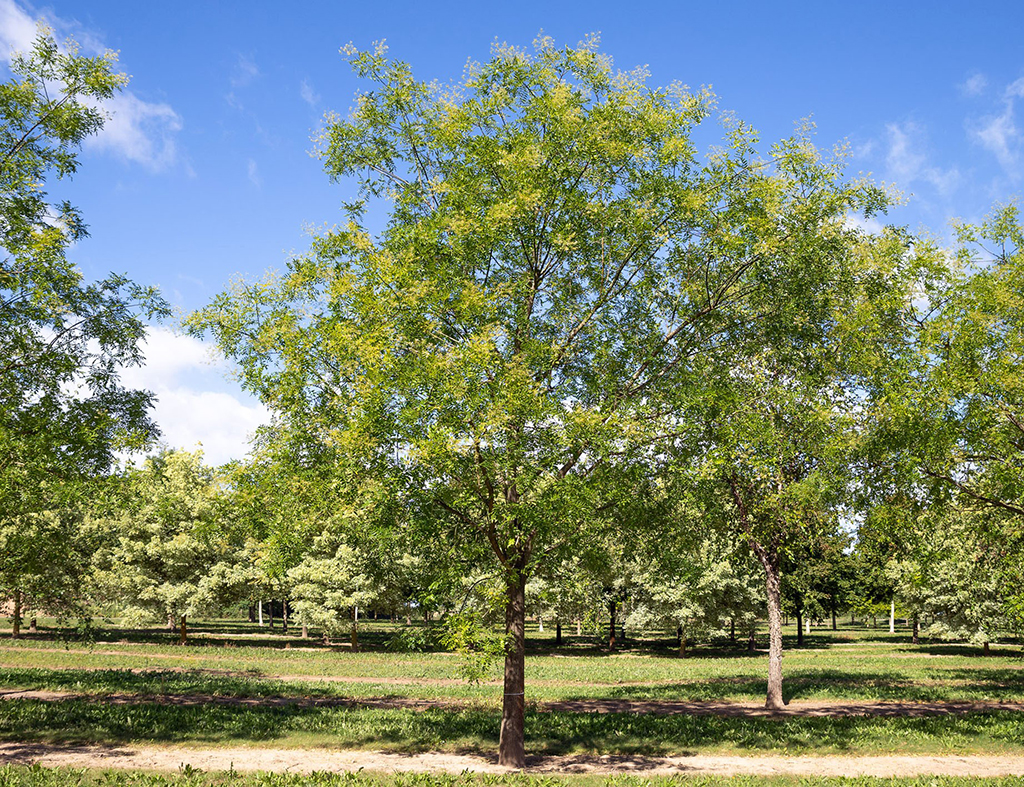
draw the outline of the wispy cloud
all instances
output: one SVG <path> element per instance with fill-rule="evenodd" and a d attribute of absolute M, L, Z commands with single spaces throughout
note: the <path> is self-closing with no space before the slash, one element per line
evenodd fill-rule
<path fill-rule="evenodd" d="M 260 188 L 262 185 L 262 179 L 259 173 L 257 162 L 253 159 L 250 158 L 247 163 L 248 179 L 256 188 Z"/>
<path fill-rule="evenodd" d="M 183 126 L 182 119 L 169 104 L 145 101 L 134 92 L 126 90 L 101 105 L 108 116 L 107 122 L 97 135 L 87 138 L 85 145 L 94 150 L 110 153 L 127 161 L 143 165 L 153 171 L 163 170 L 178 162 L 177 136 Z M 37 19 L 13 0 L 0 0 L 0 56 L 5 64 L 9 64 L 12 54 L 17 51 L 25 52 L 30 49 L 37 35 Z M 105 48 L 97 35 L 81 31 L 76 22 L 47 13 L 41 16 L 42 20 L 56 31 L 58 39 L 72 34 L 79 43 L 83 54 L 95 56 L 103 53 Z"/>
<path fill-rule="evenodd" d="M 969 137 L 994 156 L 1007 175 L 1016 181 L 1020 174 L 1022 135 L 1016 120 L 1016 101 L 1024 97 L 1024 77 L 1008 85 L 1002 93 L 998 111 L 968 120 L 967 124 Z"/>
<path fill-rule="evenodd" d="M 891 123 L 886 126 L 886 136 L 887 146 L 886 163 L 889 177 L 900 187 L 909 187 L 916 182 L 923 182 L 931 185 L 944 197 L 949 196 L 959 185 L 961 177 L 957 168 L 942 169 L 928 163 L 926 135 L 923 128 L 913 122 Z"/>
<path fill-rule="evenodd" d="M 254 59 L 250 56 L 238 54 L 230 79 L 230 83 L 233 88 L 239 88 L 247 86 L 260 75 L 260 71 Z"/>
<path fill-rule="evenodd" d="M 303 79 L 300 86 L 300 95 L 303 101 L 304 101 L 312 107 L 316 107 L 320 101 L 320 96 L 306 79 Z"/>
<path fill-rule="evenodd" d="M 984 93 L 988 86 L 988 81 L 984 74 L 978 73 L 974 73 L 958 86 L 960 91 L 964 96 L 975 97 Z"/>

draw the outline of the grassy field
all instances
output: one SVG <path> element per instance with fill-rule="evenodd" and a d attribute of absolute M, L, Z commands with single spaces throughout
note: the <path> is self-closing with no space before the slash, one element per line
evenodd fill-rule
<path fill-rule="evenodd" d="M 138 632 L 99 628 L 91 642 L 63 639 L 46 630 L 21 640 L 0 639 L 0 691 L 37 690 L 74 693 L 73 698 L 6 698 L 0 705 L 0 740 L 12 741 L 358 748 L 400 751 L 492 752 L 498 743 L 499 665 L 495 664 L 491 681 L 471 685 L 458 678 L 459 656 L 446 653 L 398 653 L 385 650 L 396 630 L 387 625 L 368 626 L 361 637 L 366 650 L 356 653 L 245 624 L 219 622 L 197 627 L 190 646 L 175 646 L 173 634 L 157 630 Z M 754 704 L 763 698 L 767 657 L 725 643 L 678 657 L 668 641 L 631 641 L 611 654 L 590 639 L 570 640 L 563 648 L 553 649 L 551 633 L 532 631 L 527 666 L 527 747 L 532 753 L 666 755 L 700 752 L 741 754 L 1024 753 L 1024 711 L 996 708 L 937 715 L 763 717 L 625 712 L 593 713 L 546 706 L 567 701 L 719 701 Z M 908 633 L 845 626 L 837 632 L 818 630 L 798 649 L 789 630 L 784 665 L 787 697 L 799 703 L 1024 701 L 1024 659 L 1019 645 L 995 645 L 987 658 L 975 647 L 934 643 L 910 645 Z"/>

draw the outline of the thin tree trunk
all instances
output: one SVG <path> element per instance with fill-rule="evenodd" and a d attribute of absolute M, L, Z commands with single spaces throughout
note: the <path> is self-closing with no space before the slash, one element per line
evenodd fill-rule
<path fill-rule="evenodd" d="M 282 629 L 283 633 L 287 633 L 289 624 L 289 616 L 288 601 L 286 600 L 282 602 Z"/>
<path fill-rule="evenodd" d="M 351 648 L 352 652 L 358 652 L 359 648 L 358 633 L 358 606 L 354 606 L 352 610 L 351 641 Z"/>
<path fill-rule="evenodd" d="M 855 625 L 856 621 L 855 620 L 855 613 L 852 609 L 850 615 L 850 622 L 851 626 Z"/>
<path fill-rule="evenodd" d="M 29 633 L 33 634 L 37 633 L 37 619 L 34 614 L 29 621 Z"/>
<path fill-rule="evenodd" d="M 274 600 L 270 599 L 268 606 L 268 614 L 269 628 L 273 631 L 274 625 Z"/>
<path fill-rule="evenodd" d="M 798 608 L 796 611 L 797 646 L 801 648 L 804 644 L 804 631 L 802 610 Z"/>
<path fill-rule="evenodd" d="M 748 652 L 751 653 L 755 652 L 756 648 L 756 629 L 752 626 L 749 632 L 747 647 Z"/>
<path fill-rule="evenodd" d="M 985 656 L 989 656 L 990 654 L 990 644 L 987 640 L 983 644 L 983 655 Z"/>
<path fill-rule="evenodd" d="M 919 644 L 919 622 L 918 615 L 915 613 L 913 617 L 912 624 L 912 644 L 916 645 Z"/>
<path fill-rule="evenodd" d="M 22 595 L 20 590 L 15 590 L 13 596 L 12 634 L 11 635 L 12 639 L 18 639 L 20 636 L 22 612 Z"/>
<path fill-rule="evenodd" d="M 756 550 L 766 573 L 766 590 L 768 605 L 769 639 L 769 665 L 766 701 L 765 706 L 770 709 L 776 710 L 784 707 L 782 665 L 783 649 L 781 603 L 781 584 L 777 557 L 758 546 Z"/>
<path fill-rule="evenodd" d="M 258 606 L 258 625 L 262 628 L 265 624 L 264 625 L 263 605 L 263 601 L 259 599 Z"/>
<path fill-rule="evenodd" d="M 616 634 L 615 630 L 616 626 L 616 613 L 617 603 L 614 599 L 609 602 L 610 625 L 608 646 L 609 644 L 609 650 L 614 650 L 616 645 Z"/>
<path fill-rule="evenodd" d="M 250 603 L 248 607 L 248 622 L 252 623 L 256 622 L 256 615 L 255 604 Z"/>
<path fill-rule="evenodd" d="M 179 642 L 180 645 L 185 645 L 187 642 L 187 619 L 185 614 L 180 617 Z"/>
<path fill-rule="evenodd" d="M 559 647 L 563 644 L 562 630 L 560 618 L 556 618 L 555 623 L 556 630 L 555 633 L 555 646 Z"/>
<path fill-rule="evenodd" d="M 838 630 L 837 619 L 837 612 L 834 600 L 831 607 L 832 628 L 833 632 Z"/>
<path fill-rule="evenodd" d="M 539 615 L 538 616 L 538 632 L 543 634 L 544 630 L 543 617 Z"/>
<path fill-rule="evenodd" d="M 576 623 L 576 636 L 581 638 L 582 634 L 582 618 L 577 618 Z"/>
<path fill-rule="evenodd" d="M 681 634 L 679 638 L 679 644 L 678 653 L 680 657 L 687 657 L 686 649 L 687 639 L 685 634 Z"/>
<path fill-rule="evenodd" d="M 890 607 L 889 630 L 890 635 L 895 633 L 895 602 L 894 597 L 892 597 Z"/>
<path fill-rule="evenodd" d="M 301 639 L 308 639 L 309 636 L 308 631 L 308 627 L 306 622 L 301 623 Z"/>
<path fill-rule="evenodd" d="M 504 689 L 499 744 L 499 765 L 517 769 L 525 768 L 525 590 L 526 578 L 521 570 L 516 570 L 506 581 L 506 628 L 507 640 L 504 673 Z"/>

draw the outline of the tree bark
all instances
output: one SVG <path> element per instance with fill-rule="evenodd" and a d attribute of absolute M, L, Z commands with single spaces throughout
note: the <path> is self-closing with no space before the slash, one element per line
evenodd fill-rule
<path fill-rule="evenodd" d="M 614 650 L 616 645 L 616 615 L 617 603 L 615 599 L 612 599 L 609 603 L 610 625 L 608 647 L 609 645 L 609 650 Z"/>
<path fill-rule="evenodd" d="M 358 606 L 353 606 L 352 611 L 351 640 L 351 648 L 352 652 L 358 652 L 359 648 L 358 633 Z"/>
<path fill-rule="evenodd" d="M 799 607 L 796 611 L 797 646 L 801 648 L 804 644 L 804 636 L 803 615 L 802 611 Z"/>
<path fill-rule="evenodd" d="M 284 600 L 282 603 L 282 632 L 287 634 L 289 623 L 289 616 L 288 601 Z"/>
<path fill-rule="evenodd" d="M 185 614 L 180 617 L 179 642 L 180 645 L 185 645 L 187 642 L 187 619 Z"/>
<path fill-rule="evenodd" d="M 581 638 L 582 634 L 582 618 L 577 618 L 576 623 L 576 636 Z"/>
<path fill-rule="evenodd" d="M 680 657 L 686 657 L 686 648 L 687 640 L 685 634 L 681 633 L 679 637 L 679 645 L 678 652 Z"/>
<path fill-rule="evenodd" d="M 833 632 L 838 630 L 837 619 L 837 612 L 834 600 L 831 607 L 832 628 Z"/>
<path fill-rule="evenodd" d="M 18 639 L 20 636 L 22 612 L 22 595 L 20 590 L 15 590 L 13 596 L 13 613 L 11 618 L 12 622 L 12 639 Z"/>
<path fill-rule="evenodd" d="M 555 625 L 555 646 L 560 647 L 563 643 L 562 630 L 560 618 L 556 618 Z"/>
<path fill-rule="evenodd" d="M 756 649 L 756 629 L 752 626 L 749 632 L 748 640 L 747 645 L 747 649 L 749 653 L 754 653 Z"/>
<path fill-rule="evenodd" d="M 263 605 L 263 601 L 259 599 L 258 606 L 258 624 L 261 628 L 264 626 Z"/>
<path fill-rule="evenodd" d="M 919 619 L 917 614 L 913 615 L 912 628 L 912 644 L 916 645 L 919 644 Z"/>
<path fill-rule="evenodd" d="M 786 704 L 783 698 L 782 658 L 783 654 L 781 600 L 781 582 L 777 555 L 769 553 L 759 546 L 756 551 L 766 572 L 766 590 L 768 605 L 769 639 L 769 662 L 767 692 L 765 707 L 773 710 L 782 709 Z"/>
<path fill-rule="evenodd" d="M 303 622 L 301 625 L 301 639 L 308 639 L 309 636 L 307 623 Z"/>
<path fill-rule="evenodd" d="M 890 635 L 895 633 L 895 602 L 894 597 L 892 597 L 890 607 L 889 630 Z"/>
<path fill-rule="evenodd" d="M 983 644 L 983 655 L 985 656 L 989 656 L 990 654 L 990 644 L 987 640 Z"/>
<path fill-rule="evenodd" d="M 29 622 L 29 633 L 33 634 L 37 633 L 37 619 L 35 615 L 32 616 Z"/>
<path fill-rule="evenodd" d="M 499 765 L 520 770 L 525 767 L 525 591 L 526 577 L 520 568 L 506 579 L 506 629 L 507 639 L 504 672 L 504 689 L 499 744 Z"/>

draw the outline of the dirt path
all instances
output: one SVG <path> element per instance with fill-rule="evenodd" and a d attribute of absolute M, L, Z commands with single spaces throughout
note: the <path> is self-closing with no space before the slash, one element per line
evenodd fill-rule
<path fill-rule="evenodd" d="M 739 717 L 839 717 L 862 716 L 911 717 L 1001 711 L 1024 712 L 1024 702 L 965 701 L 961 702 L 923 702 L 848 700 L 840 702 L 816 700 L 795 700 L 782 710 L 768 710 L 759 702 L 583 699 L 541 702 L 534 706 L 537 710 L 586 713 L 613 713 Z M 399 697 L 354 698 L 334 697 L 315 698 L 295 697 L 240 697 L 200 694 L 170 694 L 150 695 L 126 693 L 86 694 L 62 691 L 9 689 L 0 692 L 0 700 L 34 700 L 48 702 L 79 700 L 118 705 L 156 704 L 182 706 L 213 704 L 240 707 L 260 707 L 283 706 L 304 708 L 351 707 L 423 710 L 445 708 L 454 710 L 485 706 L 481 703 L 454 699 L 423 699 Z"/>
<path fill-rule="evenodd" d="M 503 772 L 494 759 L 468 755 L 439 753 L 400 754 L 366 751 L 232 748 L 210 749 L 134 746 L 114 747 L 0 743 L 0 764 L 38 764 L 48 767 L 62 767 L 175 771 L 185 764 L 207 771 L 260 771 L 293 772 L 370 770 L 461 773 L 466 770 L 485 773 Z M 529 757 L 527 770 L 536 773 L 572 773 L 662 775 L 685 774 L 829 776 L 871 776 L 884 777 L 930 775 L 991 776 L 1024 775 L 1024 757 L 971 755 L 899 756 L 805 756 L 801 757 L 696 755 L 668 758 L 582 755 L 574 756 Z"/>

